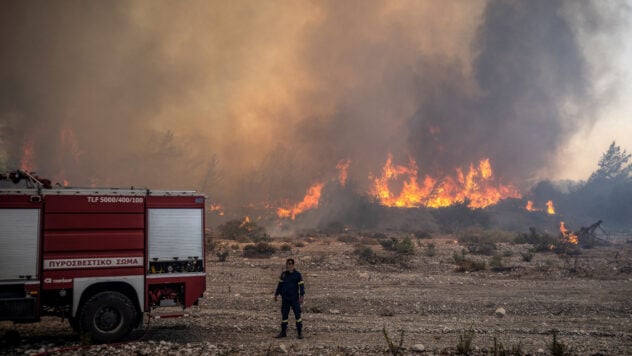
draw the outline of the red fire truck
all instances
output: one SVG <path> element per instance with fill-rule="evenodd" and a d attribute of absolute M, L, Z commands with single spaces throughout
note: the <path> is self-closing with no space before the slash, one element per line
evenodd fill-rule
<path fill-rule="evenodd" d="M 205 197 L 192 191 L 174 191 L 135 189 L 51 187 L 50 182 L 22 170 L 0 175 L 0 303 L 0 320 L 19 322 L 38 322 L 43 315 L 57 315 L 68 319 L 73 329 L 90 337 L 95 342 L 109 342 L 121 339 L 142 322 L 144 313 L 159 314 L 161 310 L 175 310 L 182 315 L 184 309 L 197 304 L 205 289 L 204 211 Z"/>

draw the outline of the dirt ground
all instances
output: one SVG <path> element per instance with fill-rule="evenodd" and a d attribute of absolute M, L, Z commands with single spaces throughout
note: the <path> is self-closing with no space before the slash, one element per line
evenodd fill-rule
<path fill-rule="evenodd" d="M 561 257 L 551 252 L 538 253 L 527 263 L 520 254 L 528 249 L 526 245 L 501 244 L 498 251 L 502 256 L 503 271 L 456 272 L 453 256 L 464 248 L 449 236 L 415 240 L 415 255 L 398 256 L 391 261 L 372 264 L 360 261 L 353 252 L 357 245 L 332 236 L 274 240 L 274 246 L 289 245 L 291 250 L 277 252 L 270 258 L 244 258 L 233 240 L 221 242 L 231 251 L 225 263 L 209 252 L 207 290 L 200 306 L 192 309 L 188 318 L 151 320 L 148 328 L 135 330 L 129 340 L 120 344 L 82 346 L 80 338 L 72 333 L 67 323 L 56 318 L 45 318 L 44 323 L 15 325 L 22 337 L 21 344 L 15 348 L 2 343 L 2 354 L 56 353 L 61 354 L 209 354 L 226 355 L 299 354 L 303 355 L 356 354 L 390 354 L 383 329 L 396 345 L 402 336 L 403 354 L 456 354 L 460 339 L 467 341 L 471 332 L 471 354 L 493 354 L 494 339 L 498 349 L 518 351 L 523 354 L 550 354 L 554 329 L 558 342 L 572 354 L 587 355 L 632 355 L 632 245 L 623 240 L 604 246 L 582 251 L 582 255 Z M 292 315 L 287 339 L 273 339 L 280 326 L 280 302 L 273 302 L 273 292 L 287 257 L 294 257 L 307 285 L 303 316 L 305 339 L 297 339 Z M 369 246 L 378 253 L 387 254 L 379 244 Z M 477 259 L 489 261 L 489 256 L 472 256 Z M 14 326 L 0 324 L 2 332 Z M 429 244 L 434 245 L 434 254 L 429 249 Z"/>

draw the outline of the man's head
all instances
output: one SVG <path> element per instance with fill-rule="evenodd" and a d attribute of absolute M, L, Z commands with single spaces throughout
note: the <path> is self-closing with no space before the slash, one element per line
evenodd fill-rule
<path fill-rule="evenodd" d="M 286 260 L 286 270 L 289 271 L 293 271 L 294 269 L 295 261 L 291 258 L 290 258 Z"/>

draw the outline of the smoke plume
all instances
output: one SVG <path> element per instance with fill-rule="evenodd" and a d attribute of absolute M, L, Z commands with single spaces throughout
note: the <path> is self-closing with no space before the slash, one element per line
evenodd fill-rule
<path fill-rule="evenodd" d="M 522 188 L 555 164 L 555 153 L 577 129 L 595 119 L 595 104 L 599 102 L 592 83 L 595 79 L 578 34 L 617 30 L 597 25 L 610 19 L 601 15 L 599 3 L 578 6 L 559 1 L 383 1 L 321 1 L 317 2 L 237 1 L 176 1 L 4 1 L 0 6 L 0 163 L 7 169 L 28 168 L 54 180 L 78 186 L 146 186 L 154 188 L 195 188 L 208 193 L 213 201 L 231 205 L 300 199 L 310 184 L 335 178 L 337 161 L 350 159 L 349 177 L 360 190 L 367 192 L 370 174 L 377 174 L 390 152 L 400 163 L 415 159 L 423 173 L 439 176 L 489 157 L 498 176 Z M 33 153 L 25 160 L 25 150 Z"/>

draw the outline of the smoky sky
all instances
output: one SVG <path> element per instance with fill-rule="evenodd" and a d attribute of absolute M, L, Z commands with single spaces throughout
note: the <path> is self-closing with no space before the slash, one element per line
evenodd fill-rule
<path fill-rule="evenodd" d="M 594 76 L 579 34 L 616 32 L 616 26 L 599 26 L 610 19 L 599 15 L 599 2 L 578 6 L 559 1 L 335 1 L 304 2 L 274 1 L 188 1 L 3 1 L 0 6 L 0 163 L 4 169 L 18 168 L 25 161 L 25 149 L 32 149 L 30 168 L 41 175 L 73 185 L 126 186 L 201 190 L 223 205 L 299 199 L 311 184 L 335 179 L 337 161 L 351 159 L 350 177 L 360 190 L 368 190 L 369 176 L 378 174 L 389 153 L 402 165 L 415 158 L 423 174 L 440 176 L 489 157 L 498 178 L 524 188 L 539 174 L 555 165 L 555 153 L 581 126 L 594 121 L 598 97 L 594 89 Z"/>

